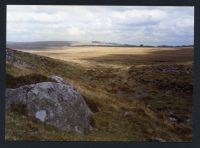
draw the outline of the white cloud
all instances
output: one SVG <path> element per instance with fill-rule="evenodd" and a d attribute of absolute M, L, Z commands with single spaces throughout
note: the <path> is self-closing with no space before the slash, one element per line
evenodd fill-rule
<path fill-rule="evenodd" d="M 135 44 L 152 44 L 156 45 L 161 44 L 171 44 L 175 45 L 182 44 L 193 44 L 194 24 L 194 7 L 162 7 L 158 6 L 153 7 L 129 6 L 15 6 L 9 5 L 7 8 L 7 41 L 27 41 L 50 40 L 78 40 L 89 41 L 94 40 Z"/>
<path fill-rule="evenodd" d="M 84 31 L 83 31 L 78 28 L 74 27 L 69 27 L 71 28 L 67 28 L 66 30 L 69 35 L 79 36 L 84 34 Z"/>

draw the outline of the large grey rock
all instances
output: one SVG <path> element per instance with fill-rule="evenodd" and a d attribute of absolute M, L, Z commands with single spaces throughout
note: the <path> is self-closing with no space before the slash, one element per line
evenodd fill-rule
<path fill-rule="evenodd" d="M 58 82 L 45 82 L 29 85 L 23 86 L 16 89 L 6 89 L 6 107 L 9 107 L 11 103 L 22 103 L 26 105 L 27 109 L 28 115 L 37 118 L 43 122 L 53 125 L 61 129 L 72 132 L 80 133 L 84 133 L 90 129 L 90 124 L 89 120 L 92 112 L 91 111 L 78 91 L 71 85 L 60 77 L 56 76 L 52 76 L 51 78 Z"/>

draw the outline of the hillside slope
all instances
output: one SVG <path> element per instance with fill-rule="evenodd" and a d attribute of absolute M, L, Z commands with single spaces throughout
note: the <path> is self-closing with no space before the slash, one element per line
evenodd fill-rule
<path fill-rule="evenodd" d="M 90 140 L 95 141 L 191 141 L 192 135 L 191 117 L 192 105 L 192 77 L 191 65 L 189 68 L 175 64 L 168 67 L 164 67 L 165 71 L 167 69 L 175 71 L 173 74 L 169 75 L 169 73 L 163 72 L 163 67 L 153 66 L 138 68 L 133 66 L 127 70 L 117 69 L 106 67 L 102 67 L 98 66 L 91 69 L 86 69 L 77 64 L 35 55 L 17 51 L 11 49 L 7 49 L 6 75 L 7 77 L 6 82 L 7 88 L 16 88 L 23 85 L 46 81 L 50 81 L 48 78 L 49 75 L 58 75 L 63 77 L 76 87 L 84 98 L 90 108 L 94 113 L 91 120 L 91 124 L 94 128 L 89 133 L 83 134 L 66 133 L 52 126 L 46 125 L 35 119 L 29 117 L 25 115 L 23 106 L 14 106 L 10 109 L 6 111 L 6 140 L 68 140 L 77 141 L 82 140 L 86 141 Z M 182 76 L 176 71 L 184 71 L 187 75 Z M 162 73 L 158 77 L 158 71 Z M 168 93 L 164 90 L 162 88 L 166 88 Z"/>

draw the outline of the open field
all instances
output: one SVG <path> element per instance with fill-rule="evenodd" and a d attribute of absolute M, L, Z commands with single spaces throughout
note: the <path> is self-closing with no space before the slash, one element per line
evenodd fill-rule
<path fill-rule="evenodd" d="M 62 76 L 76 87 L 94 113 L 92 120 L 93 130 L 85 135 L 70 134 L 60 131 L 54 127 L 50 127 L 16 112 L 12 110 L 7 112 L 6 119 L 6 139 L 11 140 L 82 140 L 131 141 L 191 141 L 192 137 L 192 103 L 193 81 L 193 73 L 192 69 L 193 59 L 193 48 L 153 48 L 107 47 L 70 47 L 66 49 L 60 49 L 53 50 L 49 49 L 33 51 L 34 50 L 28 50 L 31 54 L 20 52 L 15 53 L 17 58 L 25 63 L 13 65 L 7 61 L 7 86 L 14 88 L 27 83 L 33 83 L 47 80 L 47 76 L 54 74 Z"/>
<path fill-rule="evenodd" d="M 50 49 L 42 50 L 29 50 L 28 52 L 57 59 L 73 62 L 79 63 L 83 66 L 89 66 L 102 64 L 107 65 L 111 64 L 110 65 L 114 64 L 115 66 L 126 65 L 141 65 L 145 64 L 149 65 L 153 64 L 172 63 L 180 63 L 184 64 L 189 63 L 193 60 L 193 53 L 192 48 L 164 48 L 132 47 L 69 47 L 69 48 L 58 50 L 60 49 L 54 50 Z"/>

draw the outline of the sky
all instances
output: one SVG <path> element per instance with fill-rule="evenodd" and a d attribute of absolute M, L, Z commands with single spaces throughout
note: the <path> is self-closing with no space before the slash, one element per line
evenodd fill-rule
<path fill-rule="evenodd" d="M 43 6 L 37 6 L 31 5 L 27 6 L 19 5 L 7 5 L 7 41 L 25 42 L 40 41 L 79 41 L 88 42 L 93 41 L 110 42 L 139 45 L 139 44 L 150 45 L 192 45 L 194 38 L 194 7 L 184 7 L 148 6 Z"/>

